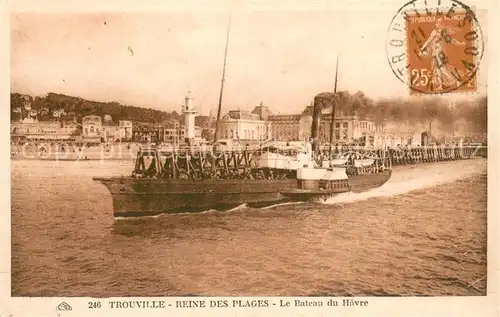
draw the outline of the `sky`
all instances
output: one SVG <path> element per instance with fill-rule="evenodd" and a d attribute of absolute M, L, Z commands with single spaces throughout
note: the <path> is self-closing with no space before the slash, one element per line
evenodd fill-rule
<path fill-rule="evenodd" d="M 294 11 L 278 10 L 222 12 L 217 11 L 127 12 L 118 13 L 108 12 L 70 13 L 72 12 L 11 13 L 11 91 L 43 96 L 49 92 L 61 93 L 99 101 L 117 101 L 121 103 L 179 112 L 185 96 L 190 91 L 196 107 L 201 114 L 208 114 L 211 108 L 215 112 L 219 96 L 228 21 L 231 16 L 225 85 L 223 99 L 223 112 L 233 109 L 251 109 L 262 102 L 275 113 L 297 113 L 309 104 L 317 93 L 333 90 L 337 55 L 339 59 L 338 90 L 361 91 L 371 98 L 400 97 L 408 96 L 408 87 L 396 78 L 388 64 L 385 45 L 391 19 L 398 7 L 393 10 L 328 10 Z"/>

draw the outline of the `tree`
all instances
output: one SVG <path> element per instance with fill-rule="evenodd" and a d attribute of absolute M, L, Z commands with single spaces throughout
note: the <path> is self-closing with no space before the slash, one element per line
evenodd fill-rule
<path fill-rule="evenodd" d="M 41 117 L 44 120 L 50 120 L 54 111 L 58 109 L 63 109 L 67 112 L 74 112 L 76 117 L 80 120 L 83 116 L 92 115 L 103 116 L 107 114 L 111 115 L 115 120 L 128 120 L 157 123 L 167 119 L 180 116 L 176 112 L 172 113 L 158 110 L 132 106 L 126 106 L 114 101 L 105 103 L 103 102 L 91 101 L 76 97 L 53 93 L 49 93 L 43 97 L 36 97 L 32 103 L 32 108 L 37 109 L 48 108 L 48 114 Z M 14 109 L 23 106 L 22 94 L 16 93 L 11 93 L 11 116 L 13 119 L 18 117 L 20 114 L 14 113 Z"/>

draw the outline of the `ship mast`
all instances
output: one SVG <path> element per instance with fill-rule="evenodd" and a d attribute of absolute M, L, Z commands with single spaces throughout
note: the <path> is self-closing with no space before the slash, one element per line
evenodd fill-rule
<path fill-rule="evenodd" d="M 333 141 L 334 141 L 335 123 L 334 125 L 335 115 L 335 100 L 332 104 L 331 122 L 330 125 L 330 153 L 331 153 Z M 334 87 L 334 92 L 333 90 L 334 98 L 337 92 L 338 72 L 338 64 L 339 58 L 337 53 L 336 68 L 335 78 Z"/>
<path fill-rule="evenodd" d="M 221 86 L 218 105 L 216 121 L 215 127 L 213 145 L 215 150 L 218 134 L 218 129 L 220 120 L 222 103 L 223 92 L 225 81 L 226 64 L 228 47 L 229 35 L 230 32 L 231 18 L 229 18 L 227 30 L 226 44 L 225 49 L 224 60 L 222 76 L 221 82 Z"/>

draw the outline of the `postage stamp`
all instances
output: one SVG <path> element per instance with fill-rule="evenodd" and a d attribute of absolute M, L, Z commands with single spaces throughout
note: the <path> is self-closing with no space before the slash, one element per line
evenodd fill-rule
<path fill-rule="evenodd" d="M 407 83 L 411 94 L 439 94 L 455 92 L 477 92 L 477 74 L 484 50 L 484 41 L 481 28 L 472 8 L 460 2 L 452 0 L 447 4 L 439 2 L 440 7 L 430 7 L 428 1 L 411 1 L 401 8 L 391 24 L 387 45 L 389 62 L 394 72 L 399 79 Z"/>

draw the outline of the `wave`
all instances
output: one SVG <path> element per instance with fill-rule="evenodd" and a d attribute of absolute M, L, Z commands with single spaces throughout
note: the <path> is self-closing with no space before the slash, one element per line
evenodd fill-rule
<path fill-rule="evenodd" d="M 279 203 L 264 207 L 260 208 L 257 209 L 262 210 L 270 209 L 283 206 L 287 206 L 300 204 L 304 204 L 306 202 L 286 202 L 284 203 Z"/>
<path fill-rule="evenodd" d="M 432 164 L 428 164 L 417 166 L 408 166 L 395 169 L 391 178 L 387 183 L 380 187 L 363 193 L 353 193 L 351 192 L 340 194 L 322 201 L 323 204 L 327 204 L 350 203 L 377 197 L 389 197 L 404 194 L 413 191 L 447 183 L 451 183 L 466 178 L 476 175 L 484 174 L 486 170 L 486 160 L 479 159 L 477 160 L 460 161 Z"/>

